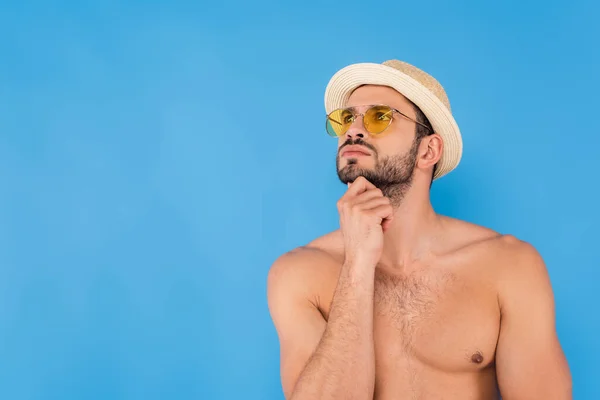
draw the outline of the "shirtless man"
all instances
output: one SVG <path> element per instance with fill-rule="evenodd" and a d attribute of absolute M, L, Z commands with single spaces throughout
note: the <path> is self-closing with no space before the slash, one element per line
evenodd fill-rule
<path fill-rule="evenodd" d="M 382 64 L 360 64 L 347 67 L 333 77 L 326 91 L 326 109 L 352 107 L 328 115 L 327 131 L 338 139 L 337 164 L 339 179 L 349 187 L 337 203 L 341 228 L 277 258 L 268 275 L 268 305 L 280 340 L 282 388 L 287 400 L 392 400 L 409 399 L 486 400 L 502 398 L 506 400 L 566 400 L 572 398 L 570 371 L 555 331 L 554 301 L 549 277 L 542 258 L 530 244 L 476 225 L 436 214 L 429 200 L 431 182 L 452 170 L 459 161 L 462 143 L 445 94 L 435 79 L 414 67 L 396 60 Z"/>

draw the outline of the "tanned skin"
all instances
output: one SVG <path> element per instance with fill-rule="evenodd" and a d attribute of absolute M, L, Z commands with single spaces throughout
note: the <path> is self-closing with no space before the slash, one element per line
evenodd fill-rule
<path fill-rule="evenodd" d="M 510 235 L 503 235 L 483 227 L 437 214 L 431 205 L 429 191 L 434 166 L 442 154 L 443 142 L 437 133 L 415 140 L 415 111 L 407 99 L 392 88 L 366 85 L 354 91 L 347 104 L 362 112 L 370 104 L 387 104 L 401 111 L 414 120 L 396 115 L 384 135 L 373 137 L 366 132 L 359 117 L 339 141 L 338 176 L 349 187 L 337 203 L 341 227 L 283 255 L 273 263 L 268 275 L 268 305 L 280 342 L 282 387 L 286 400 L 389 400 L 404 399 L 489 400 L 501 397 L 505 400 L 572 400 L 572 384 L 569 368 L 556 333 L 553 291 L 546 267 L 539 253 L 529 244 Z M 350 144 L 358 144 L 366 154 L 344 153 Z"/>

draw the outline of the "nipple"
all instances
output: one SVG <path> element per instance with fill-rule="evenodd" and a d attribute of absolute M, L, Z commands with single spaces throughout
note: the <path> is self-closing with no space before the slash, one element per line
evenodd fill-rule
<path fill-rule="evenodd" d="M 480 352 L 476 352 L 476 353 L 472 355 L 471 360 L 473 363 L 480 364 L 483 362 L 483 356 Z"/>

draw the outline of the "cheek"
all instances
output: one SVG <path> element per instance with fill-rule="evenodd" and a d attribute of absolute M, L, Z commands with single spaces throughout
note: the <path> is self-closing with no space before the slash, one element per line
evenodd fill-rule
<path fill-rule="evenodd" d="M 377 147 L 378 153 L 382 156 L 393 156 L 402 154 L 406 154 L 410 149 L 412 145 L 412 139 L 409 135 L 404 132 L 395 132 L 387 137 L 381 138 L 381 140 L 377 142 Z"/>

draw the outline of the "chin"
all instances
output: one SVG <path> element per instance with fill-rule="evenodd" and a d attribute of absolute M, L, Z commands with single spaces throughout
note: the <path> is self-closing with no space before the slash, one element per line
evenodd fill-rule
<path fill-rule="evenodd" d="M 350 183 L 357 179 L 360 176 L 370 175 L 372 172 L 372 170 L 356 164 L 351 164 L 342 167 L 338 169 L 338 176 L 341 181 L 345 184 Z"/>

